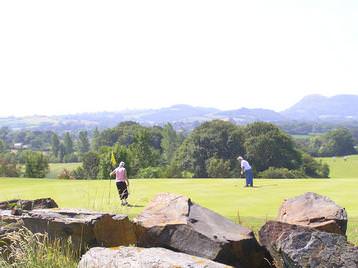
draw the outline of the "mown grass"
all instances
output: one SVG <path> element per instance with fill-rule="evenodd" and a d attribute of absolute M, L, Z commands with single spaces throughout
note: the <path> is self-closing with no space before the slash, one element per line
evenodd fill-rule
<path fill-rule="evenodd" d="M 323 161 L 323 162 L 328 164 L 330 167 L 330 177 L 333 178 L 353 178 L 358 179 L 358 155 L 351 155 L 346 157 L 346 161 L 343 157 L 337 157 L 333 158 L 333 157 L 318 158 L 318 159 Z"/>
<path fill-rule="evenodd" d="M 252 229 L 257 232 L 266 220 L 273 219 L 277 216 L 278 210 L 283 200 L 308 192 L 315 192 L 329 197 L 340 205 L 346 208 L 349 216 L 348 233 L 348 239 L 358 245 L 358 199 L 356 198 L 358 186 L 358 180 L 350 179 L 294 179 L 287 180 L 269 179 L 255 179 L 255 188 L 243 188 L 243 179 L 141 179 L 131 180 L 129 202 L 135 207 L 120 207 L 118 196 L 115 188 L 114 181 L 102 180 L 84 180 L 80 181 L 68 180 L 47 179 L 1 178 L 0 183 L 0 200 L 15 198 L 31 199 L 45 197 L 53 197 L 61 208 L 82 208 L 126 214 L 133 217 L 140 213 L 147 204 L 159 192 L 171 192 L 185 195 L 191 197 L 194 202 L 211 209 L 228 218 Z"/>
<path fill-rule="evenodd" d="M 45 176 L 48 178 L 58 178 L 58 177 L 63 170 L 66 169 L 70 171 L 71 171 L 82 165 L 82 163 L 50 163 L 49 166 L 49 171 L 47 175 Z"/>

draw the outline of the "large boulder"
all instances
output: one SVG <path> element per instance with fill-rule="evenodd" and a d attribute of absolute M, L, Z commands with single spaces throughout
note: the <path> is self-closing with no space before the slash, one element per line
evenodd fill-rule
<path fill-rule="evenodd" d="M 31 200 L 26 200 L 16 199 L 0 202 L 0 209 L 3 210 L 11 210 L 15 209 L 26 210 L 40 209 L 53 208 L 58 208 L 58 206 L 56 202 L 51 198 L 43 198 L 39 199 Z"/>
<path fill-rule="evenodd" d="M 24 216 L 22 218 L 25 227 L 35 233 L 42 233 L 47 232 L 50 237 L 71 238 L 75 245 L 101 246 L 110 247 L 134 244 L 136 243 L 136 238 L 133 224 L 129 220 L 126 215 L 118 215 L 74 209 L 64 209 L 52 210 L 49 209 L 45 210 L 34 210 L 29 212 Z"/>
<path fill-rule="evenodd" d="M 347 214 L 344 208 L 341 207 L 328 198 L 311 192 L 308 192 L 303 195 L 290 199 L 284 201 L 279 211 L 279 214 L 277 220 L 283 222 L 305 226 L 317 229 L 323 231 L 345 235 L 347 228 Z"/>
<path fill-rule="evenodd" d="M 311 228 L 274 221 L 269 221 L 259 230 L 260 242 L 269 250 L 277 268 L 303 268 L 314 267 L 319 268 L 358 267 L 358 248 L 347 242 L 346 237 L 342 235 L 319 231 Z"/>
<path fill-rule="evenodd" d="M 232 222 L 218 214 L 205 208 L 193 203 L 186 197 L 179 195 L 164 193 L 156 196 L 146 208 L 134 221 L 137 225 L 138 246 L 145 247 L 162 247 L 192 255 L 239 267 L 266 267 L 268 264 L 265 258 L 265 251 L 258 243 L 253 233 L 250 229 L 241 226 Z"/>
<path fill-rule="evenodd" d="M 176 267 L 199 268 L 229 268 L 229 266 L 198 257 L 196 257 L 181 253 L 177 253 L 167 249 L 161 248 L 151 248 L 121 247 L 117 249 L 99 248 L 92 248 L 83 256 L 77 268 L 172 268 Z"/>
<path fill-rule="evenodd" d="M 8 210 L 4 210 L 0 211 L 0 221 L 6 222 L 7 224 L 21 221 L 21 225 L 25 227 L 34 233 L 48 233 L 50 238 L 61 238 L 66 239 L 70 237 L 75 247 L 80 247 L 84 249 L 87 246 L 101 246 L 110 247 L 135 244 L 136 240 L 134 225 L 126 215 L 118 215 L 75 209 L 40 209 L 23 212 L 21 215 L 14 215 Z"/>

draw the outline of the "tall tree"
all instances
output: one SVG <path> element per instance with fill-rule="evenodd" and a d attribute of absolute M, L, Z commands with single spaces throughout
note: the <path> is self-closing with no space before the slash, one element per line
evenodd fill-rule
<path fill-rule="evenodd" d="M 6 145 L 4 141 L 0 139 L 0 153 L 5 151 L 6 147 Z"/>
<path fill-rule="evenodd" d="M 100 133 L 97 127 L 96 127 L 93 132 L 92 143 L 91 145 L 92 149 L 92 150 L 97 151 L 100 145 L 99 146 Z"/>
<path fill-rule="evenodd" d="M 52 152 L 54 156 L 58 157 L 59 152 L 60 148 L 60 141 L 57 134 L 55 133 L 53 133 L 51 139 L 51 146 Z"/>
<path fill-rule="evenodd" d="M 179 136 L 170 123 L 167 123 L 163 128 L 162 133 L 163 137 L 161 141 L 161 145 L 163 152 L 163 157 L 166 163 L 170 163 L 173 159 L 176 151 L 179 146 L 180 146 L 181 140 L 180 136 Z"/>
<path fill-rule="evenodd" d="M 203 124 L 193 131 L 179 148 L 175 157 L 175 162 L 179 165 L 182 170 L 187 170 L 193 173 L 195 177 L 208 177 L 208 169 L 207 161 L 214 157 L 217 159 L 228 160 L 230 163 L 230 168 L 233 172 L 236 169 L 238 164 L 236 159 L 238 155 L 242 155 L 244 152 L 244 139 L 242 129 L 229 122 L 219 120 L 215 120 Z"/>
<path fill-rule="evenodd" d="M 274 125 L 270 123 L 257 122 L 248 125 L 245 129 L 245 135 L 246 137 L 245 142 L 246 156 L 251 162 L 256 171 L 262 171 L 270 167 L 294 169 L 298 168 L 302 163 L 301 154 L 296 150 L 295 145 L 291 137 Z"/>
<path fill-rule="evenodd" d="M 149 131 L 145 129 L 141 129 L 136 132 L 134 137 L 134 141 L 129 147 L 130 153 L 132 156 L 132 169 L 135 174 L 139 171 L 139 169 L 157 165 L 159 158 L 159 152 L 155 151 L 153 147 L 151 147 L 151 142 L 150 135 Z"/>
<path fill-rule="evenodd" d="M 28 152 L 27 157 L 26 155 L 25 172 L 25 177 L 34 178 L 44 178 L 49 170 L 48 159 L 43 153 L 37 152 Z"/>
<path fill-rule="evenodd" d="M 94 152 L 89 152 L 85 154 L 84 155 L 82 159 L 83 164 L 83 168 L 87 177 L 91 179 L 96 179 L 99 171 L 100 155 Z"/>
<path fill-rule="evenodd" d="M 80 131 L 79 134 L 78 146 L 79 150 L 81 153 L 85 153 L 89 151 L 90 149 L 90 145 L 88 137 L 88 135 L 87 131 Z"/>
<path fill-rule="evenodd" d="M 66 132 L 64 136 L 64 142 L 65 154 L 69 154 L 73 153 L 74 149 L 73 148 L 73 141 L 71 137 L 69 132 Z"/>

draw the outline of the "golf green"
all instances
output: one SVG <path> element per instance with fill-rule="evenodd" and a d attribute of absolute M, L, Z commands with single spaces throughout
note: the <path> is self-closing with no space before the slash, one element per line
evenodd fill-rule
<path fill-rule="evenodd" d="M 62 208 L 81 208 L 127 214 L 132 218 L 139 213 L 157 193 L 166 192 L 171 192 L 186 195 L 195 202 L 256 231 L 269 219 L 274 219 L 283 200 L 308 192 L 314 192 L 327 196 L 347 210 L 349 219 L 348 228 L 348 239 L 358 245 L 358 200 L 357 196 L 358 180 L 352 179 L 255 179 L 255 188 L 243 188 L 243 179 L 136 179 L 130 180 L 130 196 L 129 201 L 132 207 L 121 207 L 119 201 L 114 182 L 106 180 L 78 180 L 38 179 L 14 178 L 1 178 L 0 183 L 0 201 L 14 198 L 31 199 L 45 197 L 52 197 Z"/>

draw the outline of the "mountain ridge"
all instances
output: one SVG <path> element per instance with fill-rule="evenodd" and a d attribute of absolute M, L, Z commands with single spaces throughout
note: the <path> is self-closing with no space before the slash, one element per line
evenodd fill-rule
<path fill-rule="evenodd" d="M 217 119 L 227 120 L 239 124 L 244 124 L 256 121 L 279 122 L 288 121 L 341 120 L 358 120 L 358 95 L 338 95 L 331 97 L 327 97 L 315 94 L 306 96 L 289 108 L 281 112 L 277 112 L 269 109 L 259 108 L 242 108 L 230 110 L 221 110 L 209 107 L 197 107 L 185 104 L 179 104 L 167 107 L 156 109 L 126 110 L 115 112 L 102 112 L 47 116 L 39 115 L 20 117 L 8 116 L 10 117 L 0 117 L 0 127 L 9 127 L 12 129 L 49 130 L 61 130 L 66 131 L 82 129 L 105 128 L 112 127 L 123 121 L 135 121 L 144 125 L 162 125 L 169 122 L 178 126 L 184 126 L 190 128 L 197 125 L 201 122 Z"/>

